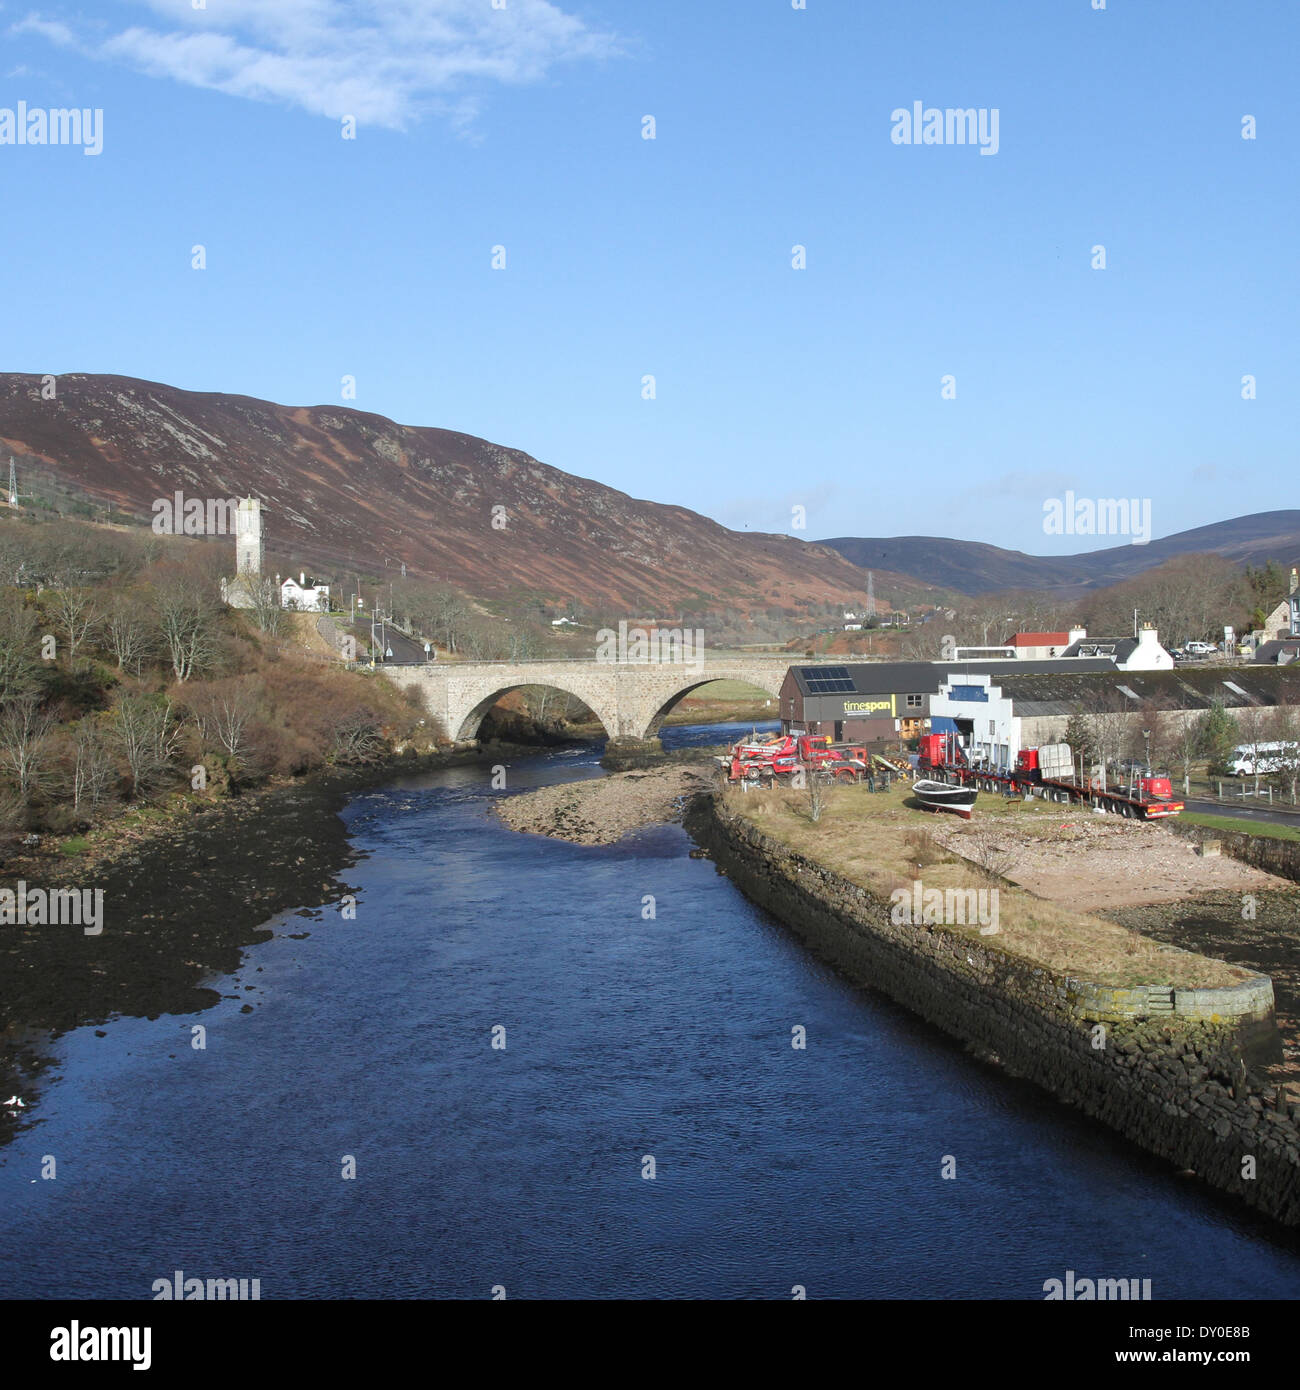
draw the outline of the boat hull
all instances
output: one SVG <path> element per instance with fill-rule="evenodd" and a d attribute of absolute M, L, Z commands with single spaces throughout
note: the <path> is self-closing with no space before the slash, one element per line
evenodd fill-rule
<path fill-rule="evenodd" d="M 925 809 L 932 811 L 947 811 L 969 820 L 978 794 L 975 788 L 951 785 L 929 781 L 920 781 L 913 784 L 912 791 Z"/>

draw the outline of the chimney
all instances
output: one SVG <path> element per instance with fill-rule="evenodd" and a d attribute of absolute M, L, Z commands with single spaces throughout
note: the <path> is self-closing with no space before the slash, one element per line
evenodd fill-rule
<path fill-rule="evenodd" d="M 1158 635 L 1157 630 L 1150 622 L 1144 622 L 1141 626 L 1139 637 L 1139 646 L 1147 646 L 1158 643 Z"/>
<path fill-rule="evenodd" d="M 1068 629 L 1068 645 L 1072 645 L 1077 642 L 1085 640 L 1087 635 L 1086 628 L 1076 626 Z"/>
<path fill-rule="evenodd" d="M 305 572 L 300 572 L 300 579 L 299 584 L 301 588 L 305 588 Z"/>

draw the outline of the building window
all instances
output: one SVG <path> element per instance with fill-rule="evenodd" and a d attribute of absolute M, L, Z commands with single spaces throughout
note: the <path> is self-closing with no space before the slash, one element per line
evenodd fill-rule
<path fill-rule="evenodd" d="M 991 719 L 989 722 L 989 732 L 991 735 L 996 733 L 997 729 L 997 725 L 996 721 Z"/>
<path fill-rule="evenodd" d="M 906 707 L 910 709 L 918 709 L 923 707 L 923 696 L 919 694 L 908 694 L 906 697 Z"/>

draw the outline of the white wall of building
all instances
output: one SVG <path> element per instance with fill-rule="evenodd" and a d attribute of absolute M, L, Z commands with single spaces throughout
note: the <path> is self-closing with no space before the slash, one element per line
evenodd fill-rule
<path fill-rule="evenodd" d="M 1014 714 L 1012 702 L 988 675 L 971 675 L 945 681 L 930 702 L 930 717 L 943 716 L 957 720 L 969 720 L 973 728 L 967 742 L 968 751 L 972 757 L 982 756 L 998 768 L 1012 768 L 1021 749 L 1021 719 Z M 973 688 L 982 691 L 985 698 L 971 699 L 953 695 L 955 690 Z"/>

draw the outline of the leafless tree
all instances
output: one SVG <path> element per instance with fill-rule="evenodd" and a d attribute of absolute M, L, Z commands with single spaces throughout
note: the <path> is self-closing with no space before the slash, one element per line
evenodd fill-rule
<path fill-rule="evenodd" d="M 279 633 L 284 625 L 280 591 L 272 577 L 243 576 L 249 596 L 249 611 L 257 628 L 264 633 L 273 636 Z"/>
<path fill-rule="evenodd" d="M 206 584 L 191 576 L 181 575 L 171 582 L 161 584 L 155 592 L 154 605 L 159 631 L 176 680 L 182 683 L 209 668 L 215 659 L 217 647 L 217 611 Z"/>
<path fill-rule="evenodd" d="M 249 730 L 260 706 L 253 679 L 245 677 L 211 683 L 198 689 L 188 704 L 204 742 L 210 746 L 220 748 L 234 761 L 241 762 L 250 757 Z"/>
<path fill-rule="evenodd" d="M 110 750 L 97 723 L 84 718 L 73 729 L 65 771 L 65 789 L 75 813 L 92 815 L 109 799 L 117 774 Z"/>
<path fill-rule="evenodd" d="M 1297 803 L 1297 788 L 1300 783 L 1300 712 L 1290 698 L 1289 692 L 1283 691 L 1279 696 L 1279 701 L 1271 720 L 1270 739 L 1283 744 L 1277 755 L 1279 781 L 1288 787 L 1292 804 Z"/>
<path fill-rule="evenodd" d="M 1017 856 L 1016 846 L 1007 835 L 1005 826 L 999 826 L 997 821 L 979 817 L 964 829 L 961 842 L 963 850 L 988 879 L 995 880 L 1004 879 L 1014 864 Z"/>
<path fill-rule="evenodd" d="M 47 759 L 49 734 L 53 724 L 52 716 L 41 709 L 38 697 L 30 693 L 5 701 L 0 708 L 0 763 L 11 772 L 18 794 L 27 802 L 38 786 L 40 775 Z"/>
<path fill-rule="evenodd" d="M 131 780 L 133 797 L 143 796 L 160 783 L 172 766 L 183 730 L 175 719 L 170 702 L 145 695 L 125 695 L 114 708 L 112 730 L 117 747 L 126 763 Z"/>
<path fill-rule="evenodd" d="M 366 710 L 355 710 L 340 721 L 334 728 L 332 754 L 335 762 L 342 764 L 355 764 L 373 761 L 383 750 L 384 741 L 375 719 Z"/>
<path fill-rule="evenodd" d="M 1170 715 L 1168 744 L 1170 760 L 1181 770 L 1184 797 L 1190 794 L 1190 770 L 1200 757 L 1200 732 L 1197 719 L 1193 717 L 1191 702 L 1184 696 L 1182 707 Z"/>
<path fill-rule="evenodd" d="M 1240 730 L 1243 744 L 1249 746 L 1251 763 L 1254 769 L 1252 778 L 1254 795 L 1258 796 L 1263 775 L 1259 768 L 1260 758 L 1259 745 L 1269 741 L 1273 718 L 1271 713 L 1258 705 L 1250 704 L 1235 711 L 1235 717 Z"/>
<path fill-rule="evenodd" d="M 25 604 L 20 594 L 10 593 L 0 596 L 0 701 L 6 701 L 33 691 L 37 684 L 38 660 L 37 613 Z"/>
<path fill-rule="evenodd" d="M 138 598 L 130 594 L 121 594 L 113 599 L 103 623 L 104 644 L 112 655 L 119 670 L 139 675 L 142 666 L 156 651 L 154 627 L 149 611 Z"/>
<path fill-rule="evenodd" d="M 101 613 L 98 600 L 93 590 L 80 587 L 64 587 L 52 591 L 47 598 L 57 626 L 65 641 L 68 661 L 74 661 L 79 649 L 93 637 L 101 624 Z"/>

